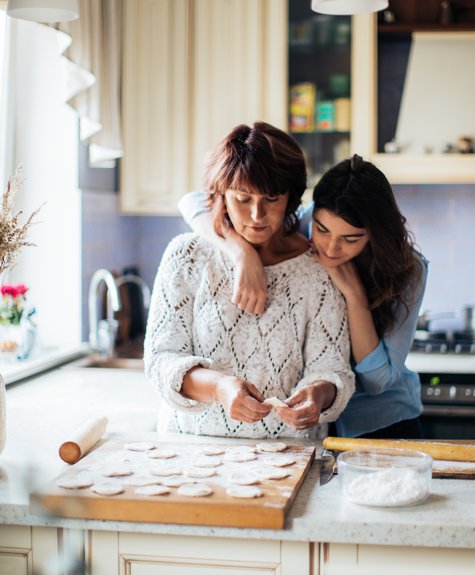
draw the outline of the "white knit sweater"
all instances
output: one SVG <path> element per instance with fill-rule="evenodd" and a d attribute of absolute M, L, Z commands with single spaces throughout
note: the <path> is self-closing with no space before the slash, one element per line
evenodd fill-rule
<path fill-rule="evenodd" d="M 265 267 L 268 280 L 266 311 L 261 316 L 245 313 L 232 303 L 233 271 L 231 262 L 209 243 L 193 234 L 183 234 L 171 241 L 163 256 L 155 281 L 145 340 L 145 367 L 147 375 L 156 386 L 162 398 L 172 407 L 173 413 L 168 426 L 170 430 L 193 434 L 255 438 L 274 437 L 316 437 L 326 434 L 326 422 L 335 420 L 345 407 L 354 389 L 354 377 L 349 364 L 349 339 L 344 300 L 332 283 L 324 269 L 306 253 L 281 263 Z M 305 431 L 295 431 L 285 425 L 273 412 L 257 423 L 244 423 L 230 419 L 219 403 L 203 403 L 185 398 L 180 392 L 185 373 L 197 365 L 240 377 L 254 384 L 267 397 L 276 396 L 283 400 L 299 389 L 319 380 L 332 381 L 338 389 L 333 405 L 321 414 L 319 425 Z"/>

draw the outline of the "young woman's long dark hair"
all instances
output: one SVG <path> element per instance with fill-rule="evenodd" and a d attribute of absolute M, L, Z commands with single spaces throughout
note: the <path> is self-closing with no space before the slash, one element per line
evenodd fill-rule
<path fill-rule="evenodd" d="M 264 122 L 256 122 L 250 126 L 243 124 L 237 126 L 209 153 L 205 166 L 203 181 L 204 187 L 210 195 L 210 203 L 213 209 L 216 233 L 222 235 L 217 215 L 222 208 L 223 202 L 222 195 L 229 189 L 238 189 L 250 192 L 255 192 L 269 196 L 282 195 L 288 192 L 288 200 L 284 221 L 284 233 L 292 233 L 298 229 L 299 224 L 296 212 L 306 188 L 306 165 L 302 150 L 293 138 L 282 130 Z"/>
<path fill-rule="evenodd" d="M 360 156 L 355 155 L 350 159 L 344 160 L 326 172 L 316 185 L 313 192 L 314 210 L 325 209 L 342 218 L 354 227 L 366 229 L 369 235 L 369 242 L 361 254 L 355 258 L 355 263 L 366 290 L 376 328 L 380 337 L 393 329 L 400 306 L 404 307 L 407 313 L 415 287 L 421 276 L 422 268 L 420 255 L 415 248 L 413 238 L 406 228 L 406 219 L 399 211 L 391 186 L 383 173 L 371 163 L 363 160 Z"/>

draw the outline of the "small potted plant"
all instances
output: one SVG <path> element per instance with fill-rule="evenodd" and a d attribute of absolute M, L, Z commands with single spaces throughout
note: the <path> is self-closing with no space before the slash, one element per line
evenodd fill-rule
<path fill-rule="evenodd" d="M 15 351 L 17 347 L 21 342 L 21 326 L 20 326 L 26 300 L 26 294 L 29 288 L 22 284 L 16 285 L 9 285 L 3 284 L 0 289 L 1 298 L 0 299 L 0 353 L 10 352 Z"/>
<path fill-rule="evenodd" d="M 16 257 L 23 247 L 35 245 L 27 241 L 27 233 L 39 209 L 35 210 L 27 219 L 25 223 L 20 223 L 22 212 L 14 212 L 14 200 L 23 180 L 22 175 L 22 167 L 19 165 L 13 177 L 9 179 L 0 206 L 0 277 L 3 281 L 6 272 L 14 265 Z M 25 296 L 27 290 L 26 286 L 5 286 L 2 290 L 2 310 L 5 310 L 5 316 L 1 315 L 0 325 L 5 322 L 10 325 L 15 325 L 20 322 Z M 5 388 L 4 381 L 0 373 L 0 454 L 3 450 L 5 443 L 6 418 L 5 397 Z M 14 287 L 17 291 L 9 291 Z"/>

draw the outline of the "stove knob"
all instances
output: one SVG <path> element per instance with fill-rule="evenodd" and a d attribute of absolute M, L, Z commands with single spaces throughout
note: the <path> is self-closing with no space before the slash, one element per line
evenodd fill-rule
<path fill-rule="evenodd" d="M 434 396 L 438 396 L 441 395 L 441 389 L 439 388 L 435 388 L 434 392 Z"/>
<path fill-rule="evenodd" d="M 447 344 L 444 343 L 440 345 L 440 353 L 446 353 L 448 348 Z"/>
<path fill-rule="evenodd" d="M 465 396 L 468 397 L 471 395 L 472 391 L 470 388 L 466 388 L 465 391 Z"/>
<path fill-rule="evenodd" d="M 425 346 L 425 352 L 430 353 L 432 350 L 432 344 L 428 343 Z"/>
<path fill-rule="evenodd" d="M 434 391 L 435 390 L 431 387 L 428 387 L 426 391 L 426 395 L 430 396 L 433 395 Z"/>
<path fill-rule="evenodd" d="M 462 345 L 460 344 L 456 344 L 454 349 L 455 353 L 461 353 L 462 351 Z"/>
<path fill-rule="evenodd" d="M 457 391 L 456 386 L 451 386 L 449 390 L 449 396 L 451 399 L 455 399 Z"/>

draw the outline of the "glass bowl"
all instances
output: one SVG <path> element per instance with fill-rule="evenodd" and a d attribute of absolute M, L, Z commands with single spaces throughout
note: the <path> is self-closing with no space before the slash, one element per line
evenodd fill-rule
<path fill-rule="evenodd" d="M 430 492 L 432 473 L 432 457 L 422 452 L 400 449 L 356 449 L 340 453 L 337 459 L 339 480 L 343 496 L 349 501 L 361 505 L 380 507 L 395 507 L 413 505 L 423 502 L 428 496 Z"/>

